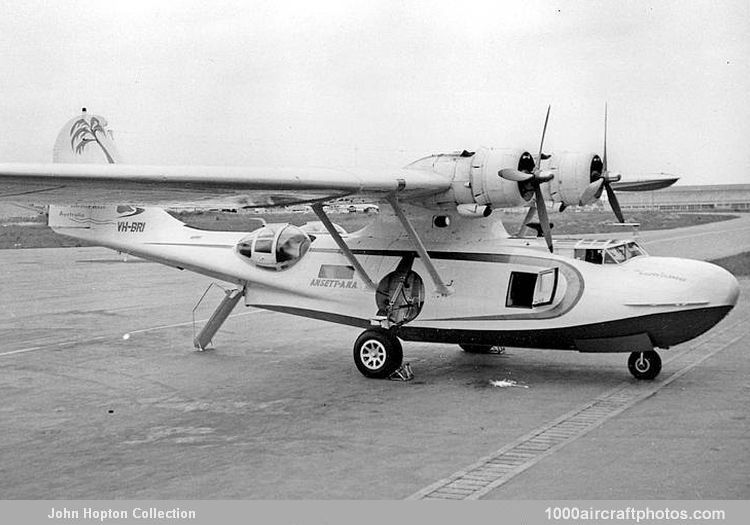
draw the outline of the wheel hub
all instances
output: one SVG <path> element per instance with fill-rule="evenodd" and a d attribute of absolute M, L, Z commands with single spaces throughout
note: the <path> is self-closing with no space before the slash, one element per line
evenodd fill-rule
<path fill-rule="evenodd" d="M 644 373 L 648 371 L 650 367 L 650 365 L 649 361 L 645 358 L 643 354 L 641 354 L 641 356 L 635 362 L 635 367 L 639 372 Z"/>
<path fill-rule="evenodd" d="M 362 363 L 370 370 L 376 370 L 381 367 L 382 367 L 386 359 L 386 350 L 383 344 L 376 340 L 369 340 L 364 343 L 361 348 L 360 353 Z"/>

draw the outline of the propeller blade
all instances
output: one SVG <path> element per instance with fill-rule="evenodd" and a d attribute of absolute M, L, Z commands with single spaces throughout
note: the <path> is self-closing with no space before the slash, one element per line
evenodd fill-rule
<path fill-rule="evenodd" d="M 536 202 L 531 202 L 527 213 L 521 224 L 521 225 L 516 235 L 520 237 L 524 232 L 527 226 L 527 224 L 531 219 L 536 211 Z"/>
<path fill-rule="evenodd" d="M 620 223 L 624 223 L 625 221 L 618 201 L 614 191 L 609 183 L 605 181 L 604 186 L 606 190 L 609 202 L 617 218 Z"/>
<path fill-rule="evenodd" d="M 550 170 L 538 170 L 534 176 L 536 182 L 541 183 L 547 182 L 551 181 L 554 177 L 554 172 Z"/>
<path fill-rule="evenodd" d="M 535 184 L 534 190 L 535 192 L 536 207 L 543 233 L 550 253 L 553 253 L 553 249 L 551 231 L 548 214 L 542 193 L 541 188 L 539 184 Z"/>
<path fill-rule="evenodd" d="M 595 200 L 600 194 L 602 186 L 604 183 L 604 179 L 600 178 L 591 183 L 584 191 L 579 200 L 579 205 L 583 206 L 589 204 Z"/>
<path fill-rule="evenodd" d="M 533 174 L 522 172 L 515 169 L 509 168 L 506 168 L 499 170 L 498 175 L 503 179 L 515 182 L 523 182 L 529 180 L 533 178 Z"/>
<path fill-rule="evenodd" d="M 546 132 L 549 117 L 550 113 L 551 105 L 548 105 L 548 108 L 546 114 L 544 126 L 539 149 L 539 154 L 537 157 L 538 161 L 537 161 L 536 169 L 541 169 L 541 162 L 543 155 L 543 148 Z"/>
<path fill-rule="evenodd" d="M 607 173 L 607 128 L 607 117 L 608 113 L 607 108 L 607 104 L 605 101 L 605 108 L 604 131 L 604 135 L 603 158 L 603 173 Z"/>
<path fill-rule="evenodd" d="M 606 179 L 608 183 L 616 182 L 620 181 L 622 176 L 621 173 L 617 172 L 607 172 L 605 176 Z"/>

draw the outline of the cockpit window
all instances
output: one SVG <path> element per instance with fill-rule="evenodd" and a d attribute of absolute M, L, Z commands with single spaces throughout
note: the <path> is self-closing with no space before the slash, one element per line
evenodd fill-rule
<path fill-rule="evenodd" d="M 627 258 L 624 244 L 619 246 L 611 247 L 605 250 L 604 263 L 607 264 L 618 264 L 624 262 Z"/>
<path fill-rule="evenodd" d="M 602 264 L 603 260 L 602 249 L 585 249 L 583 250 L 575 250 L 575 257 L 586 261 L 595 264 Z"/>
<path fill-rule="evenodd" d="M 630 242 L 611 247 L 605 249 L 604 264 L 620 264 L 634 257 L 646 255 L 646 252 L 635 242 Z"/>
<path fill-rule="evenodd" d="M 628 259 L 646 254 L 644 251 L 637 243 L 633 242 L 626 243 L 627 257 Z"/>
<path fill-rule="evenodd" d="M 635 257 L 647 255 L 646 251 L 635 241 L 612 241 L 582 240 L 574 247 L 574 258 L 595 264 L 620 264 Z"/>

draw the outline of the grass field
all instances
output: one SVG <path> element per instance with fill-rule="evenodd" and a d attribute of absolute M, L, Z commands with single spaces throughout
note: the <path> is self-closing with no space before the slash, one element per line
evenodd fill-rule
<path fill-rule="evenodd" d="M 251 231 L 260 224 L 254 218 L 262 218 L 268 222 L 287 222 L 297 225 L 319 220 L 313 213 L 277 213 L 260 215 L 244 213 L 192 212 L 188 213 L 173 213 L 178 219 L 192 226 L 204 229 L 223 231 Z M 83 242 L 55 234 L 45 223 L 46 217 L 39 216 L 31 219 L 24 217 L 23 222 L 10 220 L 0 225 L 0 249 L 85 246 Z M 563 213 L 556 212 L 550 213 L 550 220 L 553 224 L 553 234 L 617 233 L 627 237 L 632 231 L 630 227 L 614 226 L 614 217 L 610 211 L 579 211 L 569 210 Z M 640 223 L 640 230 L 668 229 L 731 219 L 733 215 L 673 213 L 643 211 L 625 213 L 627 221 Z M 375 219 L 377 215 L 361 213 L 341 213 L 331 215 L 332 220 L 350 232 L 355 231 Z M 508 231 L 513 234 L 518 230 L 525 214 L 521 213 L 496 212 L 494 216 L 500 218 Z M 526 234 L 531 235 L 532 231 L 527 229 Z"/>
<path fill-rule="evenodd" d="M 712 260 L 710 262 L 724 268 L 737 277 L 745 277 L 750 276 L 750 252 L 745 252 L 743 253 L 718 259 Z"/>

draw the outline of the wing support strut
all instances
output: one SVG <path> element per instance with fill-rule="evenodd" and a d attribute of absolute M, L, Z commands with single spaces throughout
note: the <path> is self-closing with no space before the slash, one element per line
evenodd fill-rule
<path fill-rule="evenodd" d="M 404 228 L 414 244 L 417 251 L 422 261 L 429 273 L 440 294 L 444 296 L 450 295 L 451 291 L 443 281 L 418 234 L 404 213 L 394 193 L 389 193 L 387 199 Z"/>
<path fill-rule="evenodd" d="M 364 282 L 366 286 L 373 289 L 377 288 L 375 284 L 336 229 L 331 221 L 323 209 L 323 204 L 319 202 L 312 204 L 312 209 L 323 224 L 328 232 L 342 251 Z"/>

